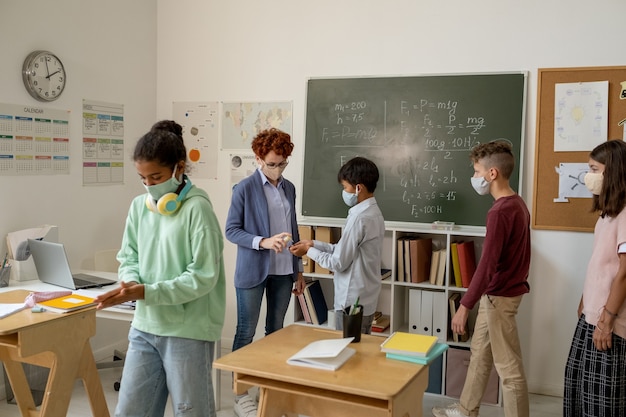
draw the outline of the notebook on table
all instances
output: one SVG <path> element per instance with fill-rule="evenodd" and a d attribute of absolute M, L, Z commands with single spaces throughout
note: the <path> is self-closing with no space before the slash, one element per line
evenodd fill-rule
<path fill-rule="evenodd" d="M 118 281 L 81 273 L 72 274 L 63 244 L 32 239 L 28 239 L 29 248 L 40 280 L 46 283 L 74 290 L 89 288 L 97 288 L 118 283 Z"/>

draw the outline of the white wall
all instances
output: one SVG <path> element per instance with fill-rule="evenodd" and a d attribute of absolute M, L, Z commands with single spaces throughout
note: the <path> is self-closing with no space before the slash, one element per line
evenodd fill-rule
<path fill-rule="evenodd" d="M 127 211 L 132 198 L 143 191 L 131 159 L 135 142 L 155 122 L 156 82 L 156 3 L 152 0 L 110 0 L 105 2 L 90 0 L 40 0 L 22 1 L 0 0 L 0 37 L 2 41 L 0 75 L 0 102 L 7 103 L 70 110 L 70 175 L 42 176 L 0 176 L 0 253 L 4 255 L 6 248 L 5 237 L 8 232 L 48 223 L 59 225 L 59 238 L 65 245 L 72 268 L 93 268 L 93 255 L 96 250 L 119 247 Z M 123 104 L 125 120 L 125 160 L 124 185 L 86 187 L 82 185 L 82 99 L 95 100 Z M 64 63 L 68 80 L 65 90 L 57 102 L 41 103 L 30 97 L 23 85 L 21 73 L 23 60 L 32 50 L 46 49 L 55 53 Z M 112 348 L 125 344 L 129 324 L 98 320 L 98 335 L 92 340 L 97 360 L 112 353 Z"/>
<path fill-rule="evenodd" d="M 40 176 L 0 176 L 2 206 L 0 220 L 0 249 L 4 255 L 6 233 L 12 231 L 47 223 L 59 225 L 59 240 L 65 244 L 71 265 L 75 268 L 93 268 L 93 255 L 95 250 L 119 247 L 128 206 L 132 198 L 143 191 L 131 159 L 135 142 L 155 122 L 156 80 L 156 3 L 150 0 L 128 1 L 116 0 L 106 2 L 71 0 L 35 0 L 27 2 L 0 0 L 0 36 L 4 41 L 0 82 L 1 102 L 70 110 L 70 175 Z M 95 100 L 123 104 L 125 120 L 125 154 L 124 185 L 95 186 L 87 187 L 82 185 L 82 99 Z M 63 62 L 67 73 L 67 85 L 60 99 L 50 103 L 41 103 L 32 98 L 23 86 L 21 71 L 23 61 L 29 52 L 37 49 L 47 49 L 55 53 Z"/>
<path fill-rule="evenodd" d="M 532 209 L 537 75 L 537 69 L 545 67 L 623 65 L 619 44 L 626 35 L 623 25 L 626 3 L 616 0 L 591 3 L 582 0 L 558 1 L 532 1 L 398 0 L 319 0 L 313 3 L 279 0 L 242 0 L 222 1 L 188 0 L 176 1 L 158 0 L 158 39 L 157 118 L 172 117 L 172 101 L 250 101 L 293 100 L 295 153 L 285 175 L 297 185 L 301 185 L 305 105 L 305 81 L 310 77 L 411 75 L 435 73 L 486 72 L 527 70 L 529 77 L 523 196 Z M 592 241 L 592 234 L 554 231 L 532 231 L 533 249 L 530 281 L 532 288 L 522 305 L 519 318 L 526 368 L 531 391 L 558 395 L 562 393 L 564 364 L 576 319 L 576 312 Z M 195 181 L 211 195 L 220 220 L 224 224 L 229 202 L 227 155 L 220 151 L 219 172 L 224 173 L 217 181 Z M 227 242 L 225 252 L 229 284 L 227 321 L 223 333 L 225 345 L 233 338 L 236 317 L 232 280 L 235 246 Z"/>
<path fill-rule="evenodd" d="M 523 196 L 532 208 L 537 68 L 550 67 L 623 65 L 619 44 L 626 34 L 621 25 L 626 3 L 612 0 L 590 4 L 581 0 L 547 2 L 486 0 L 480 2 L 421 0 L 356 0 L 304 2 L 272 0 L 263 1 L 147 0 L 97 2 L 93 0 L 34 0 L 27 2 L 0 0 L 0 35 L 3 41 L 0 84 L 1 102 L 34 105 L 71 110 L 72 163 L 70 176 L 1 177 L 0 249 L 4 251 L 4 236 L 10 231 L 45 223 L 57 224 L 73 268 L 90 268 L 94 251 L 118 246 L 130 198 L 143 191 L 131 164 L 127 167 L 124 186 L 83 187 L 80 167 L 81 105 L 83 98 L 124 104 L 128 162 L 136 139 L 157 119 L 172 117 L 172 101 L 291 100 L 294 104 L 294 157 L 285 174 L 299 187 L 302 183 L 301 161 L 303 149 L 306 78 L 319 76 L 400 75 L 528 70 L 529 79 Z M 533 392 L 561 395 L 564 363 L 570 342 L 592 239 L 592 234 L 533 230 L 532 289 L 522 305 L 519 320 L 529 385 Z M 60 99 L 50 104 L 39 104 L 26 93 L 21 80 L 21 62 L 31 50 L 50 49 L 63 59 L 68 73 L 68 86 Z M 226 174 L 216 181 L 195 181 L 210 193 L 222 226 L 228 209 L 230 191 Z M 235 325 L 235 295 L 231 283 L 228 287 L 228 313 L 223 335 L 225 347 L 232 341 Z M 228 280 L 234 271 L 235 247 L 227 242 L 225 252 Z M 99 333 L 95 346 L 126 333 L 122 332 Z M 228 173 L 226 154 L 220 152 L 219 173 Z"/>

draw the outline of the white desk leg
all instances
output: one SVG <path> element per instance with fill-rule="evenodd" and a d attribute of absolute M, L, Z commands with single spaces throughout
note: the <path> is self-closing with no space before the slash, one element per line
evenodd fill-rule
<path fill-rule="evenodd" d="M 221 370 L 212 367 L 212 373 L 215 403 L 216 411 L 219 411 L 221 408 Z M 214 349 L 214 360 L 219 358 L 221 355 L 221 338 L 215 342 Z"/>

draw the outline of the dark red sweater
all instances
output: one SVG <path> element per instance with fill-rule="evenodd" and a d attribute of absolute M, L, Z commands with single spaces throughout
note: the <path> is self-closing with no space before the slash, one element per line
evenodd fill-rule
<path fill-rule="evenodd" d="M 529 270 L 531 248 L 530 243 L 530 215 L 523 199 L 517 194 L 512 196 L 502 197 L 496 200 L 487 215 L 486 233 L 481 257 L 468 289 L 460 303 L 471 310 L 484 294 L 508 297 L 518 296 L 529 292 L 530 287 L 527 281 Z"/>

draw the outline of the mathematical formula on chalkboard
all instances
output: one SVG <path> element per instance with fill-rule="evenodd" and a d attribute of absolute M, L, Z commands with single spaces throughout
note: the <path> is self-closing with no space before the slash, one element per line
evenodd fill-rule
<path fill-rule="evenodd" d="M 517 160 L 517 168 L 510 180 L 514 188 L 519 186 L 519 167 L 524 117 L 525 74 L 505 74 L 377 78 L 313 79 L 308 82 L 303 201 L 303 216 L 343 218 L 348 210 L 342 201 L 336 176 L 341 165 L 354 156 L 363 156 L 373 160 L 379 168 L 380 178 L 375 194 L 386 220 L 425 223 L 436 221 L 449 221 L 464 225 L 484 225 L 486 213 L 493 201 L 490 197 L 479 197 L 471 187 L 469 178 L 474 174 L 469 157 L 470 150 L 477 144 L 497 139 L 507 140 L 512 144 Z"/>

